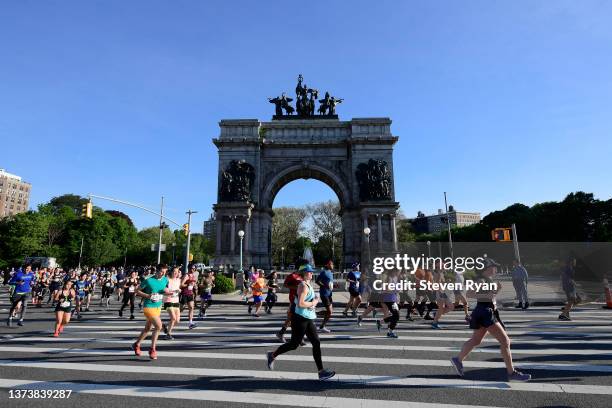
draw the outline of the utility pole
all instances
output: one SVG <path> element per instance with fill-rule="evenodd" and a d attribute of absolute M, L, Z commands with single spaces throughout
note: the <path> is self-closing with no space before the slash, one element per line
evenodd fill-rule
<path fill-rule="evenodd" d="M 164 226 L 163 217 L 163 212 L 164 198 L 162 195 L 161 200 L 160 218 L 159 231 L 158 249 L 157 254 L 157 264 L 159 265 L 161 262 L 161 249 L 163 230 Z"/>
<path fill-rule="evenodd" d="M 185 275 L 188 271 L 189 259 L 190 244 L 191 228 L 191 218 L 192 214 L 196 214 L 197 212 L 198 211 L 194 211 L 190 210 L 185 213 L 188 214 L 188 222 L 189 230 L 188 228 L 186 247 L 185 262 L 184 269 Z"/>
<path fill-rule="evenodd" d="M 521 262 L 519 250 L 519 246 L 516 228 L 516 226 L 514 223 L 511 225 L 512 229 L 512 235 L 514 247 L 515 257 L 515 258 L 520 266 Z"/>
<path fill-rule="evenodd" d="M 80 272 L 81 266 L 82 255 L 83 251 L 84 237 L 82 237 L 80 249 L 79 258 L 78 268 Z"/>
<path fill-rule="evenodd" d="M 450 219 L 448 211 L 447 196 L 445 191 L 444 193 L 444 197 L 446 212 L 447 224 L 449 239 L 449 246 L 450 256 L 454 263 L 453 249 L 452 240 L 451 230 Z"/>

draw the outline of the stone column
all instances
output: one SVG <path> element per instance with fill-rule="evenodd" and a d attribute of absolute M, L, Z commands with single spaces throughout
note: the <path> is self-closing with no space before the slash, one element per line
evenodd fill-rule
<path fill-rule="evenodd" d="M 378 249 L 380 251 L 382 251 L 383 240 L 382 223 L 382 215 L 379 213 L 376 214 L 377 218 L 377 229 Z"/>
<path fill-rule="evenodd" d="M 235 214 L 230 216 L 231 220 L 231 228 L 230 247 L 230 251 L 233 255 L 235 252 L 235 246 L 236 226 L 236 218 Z"/>
<path fill-rule="evenodd" d="M 390 219 L 392 231 L 393 241 L 393 246 L 394 252 L 398 250 L 397 234 L 396 223 L 396 215 L 394 214 L 390 214 Z"/>

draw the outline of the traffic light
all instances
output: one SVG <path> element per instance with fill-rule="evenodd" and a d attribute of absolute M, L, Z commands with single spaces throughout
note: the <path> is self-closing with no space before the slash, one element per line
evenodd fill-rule
<path fill-rule="evenodd" d="M 92 219 L 92 215 L 93 205 L 91 202 L 87 202 L 87 203 L 82 205 L 82 215 L 80 215 L 84 218 Z"/>
<path fill-rule="evenodd" d="M 511 228 L 495 228 L 495 229 L 491 231 L 493 241 L 501 242 L 505 242 L 512 241 L 511 234 Z"/>
<path fill-rule="evenodd" d="M 189 234 L 189 224 L 185 223 L 187 224 L 183 224 L 183 232 L 185 236 L 188 236 Z"/>

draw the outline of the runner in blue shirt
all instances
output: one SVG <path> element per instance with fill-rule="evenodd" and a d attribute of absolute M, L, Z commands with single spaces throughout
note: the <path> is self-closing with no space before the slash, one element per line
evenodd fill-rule
<path fill-rule="evenodd" d="M 356 310 L 358 309 L 361 303 L 361 298 L 359 290 L 360 284 L 361 272 L 359 271 L 360 265 L 357 261 L 352 266 L 352 271 L 348 273 L 346 280 L 349 285 L 349 292 L 350 298 L 343 312 L 342 313 L 344 317 L 348 317 L 348 312 L 349 308 L 352 309 L 352 316 L 356 316 L 357 314 Z"/>
<path fill-rule="evenodd" d="M 19 304 L 21 304 L 21 309 L 20 318 L 18 322 L 18 326 L 23 326 L 23 322 L 27 307 L 28 296 L 31 294 L 32 289 L 32 285 L 35 281 L 35 276 L 30 265 L 26 265 L 25 271 L 19 271 L 13 276 L 9 282 L 9 285 L 15 285 L 15 288 L 11 297 L 11 307 L 9 311 L 9 316 L 7 320 L 7 326 L 11 327 L 12 325 L 13 313 Z"/>
<path fill-rule="evenodd" d="M 332 301 L 333 283 L 334 285 L 333 276 L 333 272 L 334 265 L 332 260 L 328 260 L 323 270 L 319 274 L 315 283 L 319 286 L 321 302 L 325 308 L 325 314 L 322 322 L 319 328 L 319 332 L 330 333 L 331 330 L 325 326 L 329 321 L 332 315 L 333 309 Z"/>

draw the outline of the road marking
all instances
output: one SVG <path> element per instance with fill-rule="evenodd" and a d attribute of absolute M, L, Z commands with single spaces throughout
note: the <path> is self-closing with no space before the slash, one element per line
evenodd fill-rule
<path fill-rule="evenodd" d="M 451 367 L 449 360 L 410 359 L 404 358 L 381 358 L 359 357 L 357 361 L 353 356 L 326 356 L 324 361 L 336 363 L 386 365 Z M 68 354 L 117 356 L 134 356 L 133 352 L 125 349 L 91 349 L 75 348 L 15 346 L 7 347 L 0 346 L 0 351 L 10 353 L 35 353 Z M 257 354 L 208 352 L 204 351 L 168 351 L 164 350 L 160 353 L 162 357 L 214 359 L 266 360 L 266 355 L 262 353 Z M 521 362 L 519 365 L 521 369 L 563 371 L 592 372 L 612 373 L 612 365 L 569 364 L 561 363 L 539 363 Z M 476 361 L 464 361 L 464 367 L 475 368 L 501 368 L 505 366 L 502 362 Z M 312 356 L 306 355 L 285 354 L 278 357 L 280 361 L 312 362 Z"/>
<path fill-rule="evenodd" d="M 230 332 L 219 331 L 214 333 L 201 333 L 197 330 L 208 329 L 224 329 L 227 327 L 197 327 L 194 329 L 184 329 L 186 328 L 175 329 L 174 335 L 180 337 L 250 337 L 255 337 L 262 338 L 266 337 L 275 338 L 275 330 L 269 329 L 271 333 L 251 333 L 249 329 L 242 331 L 233 328 Z M 129 334 L 131 329 L 135 333 L 141 330 L 143 326 L 127 326 L 123 327 L 99 325 L 86 325 L 76 324 L 66 328 L 64 333 L 92 333 L 92 329 L 96 329 L 107 334 Z M 428 336 L 421 336 L 414 332 L 409 332 L 411 336 L 403 336 L 393 341 L 408 341 L 412 342 L 421 341 L 458 342 L 466 342 L 470 337 Z M 550 340 L 512 338 L 513 344 L 551 344 L 566 345 L 574 343 L 584 345 L 584 339 Z M 386 334 L 374 335 L 356 335 L 334 334 L 319 334 L 320 339 L 348 340 L 387 339 Z M 612 340 L 608 341 L 597 341 L 589 340 L 587 344 L 608 345 L 612 347 Z M 497 343 L 496 339 L 490 338 L 484 338 L 483 342 Z M 456 330 L 448 330 L 440 334 L 455 334 Z M 111 329 L 127 329 L 124 331 Z M 583 336 L 576 333 L 576 336 Z M 288 335 L 292 330 L 288 330 Z"/>
<path fill-rule="evenodd" d="M 376 350 L 382 348 L 386 350 L 407 351 L 419 351 L 446 352 L 457 353 L 461 349 L 460 345 L 455 347 L 441 346 L 381 344 L 367 344 L 337 343 L 321 342 L 321 348 L 326 349 L 344 349 L 367 350 Z M 518 349 L 514 348 L 511 352 L 515 355 L 577 355 L 600 356 L 612 356 L 612 350 L 590 349 L 562 349 L 558 348 L 536 349 Z M 24 341 L 33 342 L 40 341 L 61 343 L 62 342 L 83 342 L 131 344 L 132 339 L 128 340 L 96 338 L 67 338 L 39 337 L 22 337 L 4 340 L 9 342 Z M 216 345 L 228 347 L 274 347 L 280 344 L 277 342 L 255 342 L 251 343 L 243 342 L 217 342 Z M 497 345 L 477 347 L 472 353 L 499 354 L 499 349 Z M 170 345 L 193 344 L 205 344 L 204 342 L 198 341 L 183 341 L 179 339 L 166 344 Z M 225 337 L 220 335 L 210 336 L 211 337 Z M 396 340 L 389 340 L 389 343 L 394 343 Z M 201 335 L 203 338 L 207 335 Z M 351 338 L 347 336 L 347 340 Z"/>
<path fill-rule="evenodd" d="M 133 386 L 98 383 L 55 382 L 14 379 L 0 379 L 0 388 L 44 390 L 50 389 L 57 390 L 71 390 L 77 393 L 134 397 L 156 398 L 241 403 L 245 405 L 258 404 L 269 406 L 274 405 L 307 407 L 336 408 L 354 407 L 369 408 L 495 408 L 482 406 L 385 400 L 360 399 L 336 397 L 322 397 L 310 395 L 282 394 L 212 390 L 206 390 L 185 388 Z"/>
<path fill-rule="evenodd" d="M 413 386 L 448 388 L 503 390 L 537 392 L 583 394 L 612 395 L 612 386 L 542 383 L 528 383 L 506 382 L 454 379 L 383 376 L 337 374 L 330 382 L 379 386 Z M 113 364 L 69 363 L 59 362 L 41 362 L 10 360 L 0 360 L 0 366 L 11 367 L 39 368 L 44 369 L 123 373 L 137 373 L 158 374 L 174 376 L 181 375 L 194 376 L 238 378 L 249 379 L 318 381 L 315 373 L 292 372 L 286 371 L 269 371 L 196 368 L 156 366 L 152 365 L 142 366 L 134 365 L 124 366 Z"/>

